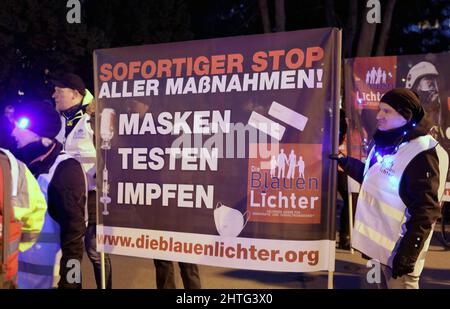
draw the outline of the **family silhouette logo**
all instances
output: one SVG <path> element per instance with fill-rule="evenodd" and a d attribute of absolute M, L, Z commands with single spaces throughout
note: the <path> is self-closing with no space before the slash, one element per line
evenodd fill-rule
<path fill-rule="evenodd" d="M 372 68 L 367 70 L 366 73 L 365 77 L 365 81 L 367 85 L 384 85 L 389 84 L 393 76 L 391 72 L 385 72 L 387 71 L 379 66 L 376 70 L 375 66 L 372 66 Z"/>
<path fill-rule="evenodd" d="M 284 143 L 279 145 L 279 150 L 273 150 L 269 160 L 258 155 L 257 149 L 260 144 L 250 144 L 250 151 L 257 156 L 250 156 L 248 166 L 247 207 L 250 222 L 290 223 L 295 224 L 309 224 L 320 223 L 321 196 L 321 179 L 322 171 L 321 162 L 322 144 L 296 144 Z"/>
<path fill-rule="evenodd" d="M 270 176 L 272 177 L 285 178 L 285 168 L 287 164 L 288 166 L 287 178 L 293 179 L 295 174 L 295 168 L 298 167 L 299 177 L 304 179 L 304 174 L 305 164 L 302 156 L 299 156 L 299 160 L 297 161 L 295 151 L 291 150 L 289 157 L 284 153 L 284 149 L 281 149 L 279 155 L 278 153 L 277 157 L 273 154 L 270 163 Z M 278 169 L 278 174 L 276 174 L 276 169 Z"/>

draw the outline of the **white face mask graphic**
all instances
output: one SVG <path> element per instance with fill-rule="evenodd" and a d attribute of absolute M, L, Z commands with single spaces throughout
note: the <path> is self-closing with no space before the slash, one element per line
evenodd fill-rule
<path fill-rule="evenodd" d="M 217 230 L 220 236 L 229 237 L 237 237 L 241 232 L 247 223 L 249 218 L 244 222 L 244 215 L 248 213 L 247 211 L 243 214 L 238 210 L 224 205 L 218 202 L 214 211 L 214 218 Z"/>

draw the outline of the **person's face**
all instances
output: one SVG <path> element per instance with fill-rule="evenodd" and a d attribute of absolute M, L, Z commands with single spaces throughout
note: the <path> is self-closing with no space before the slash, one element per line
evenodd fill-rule
<path fill-rule="evenodd" d="M 430 108 L 432 107 L 427 107 L 428 104 L 432 104 L 439 103 L 439 97 L 437 81 L 435 76 L 426 76 L 421 78 L 416 87 L 416 92 L 418 93 L 421 100 L 425 107 L 426 108 Z"/>
<path fill-rule="evenodd" d="M 406 124 L 407 120 L 396 111 L 396 110 L 386 103 L 380 102 L 379 106 L 379 110 L 376 116 L 377 123 L 378 129 L 382 131 L 386 131 L 398 128 Z"/>
<path fill-rule="evenodd" d="M 40 138 L 37 134 L 27 129 L 23 129 L 16 126 L 13 130 L 11 135 L 13 136 L 16 141 L 18 150 L 19 149 L 31 143 L 39 140 Z"/>
<path fill-rule="evenodd" d="M 13 121 L 14 113 L 14 107 L 10 105 L 9 105 L 5 107 L 4 114 L 11 123 L 15 122 Z"/>
<path fill-rule="evenodd" d="M 427 77 L 423 77 L 419 82 L 418 86 L 418 90 L 425 91 L 437 91 L 437 82 L 435 77 L 429 76 L 425 76 Z"/>
<path fill-rule="evenodd" d="M 74 90 L 69 88 L 65 88 L 55 87 L 54 90 L 52 97 L 55 101 L 56 104 L 55 107 L 58 112 L 64 111 L 77 104 L 75 100 L 76 98 L 76 90 Z"/>

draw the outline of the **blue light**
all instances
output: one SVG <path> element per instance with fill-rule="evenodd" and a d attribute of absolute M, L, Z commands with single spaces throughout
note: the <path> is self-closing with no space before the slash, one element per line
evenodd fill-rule
<path fill-rule="evenodd" d="M 416 127 L 416 123 L 414 123 L 413 122 L 412 127 Z"/>
<path fill-rule="evenodd" d="M 29 118 L 25 117 L 21 117 L 17 122 L 17 127 L 18 127 L 22 129 L 27 129 L 29 127 L 30 123 L 30 122 Z"/>

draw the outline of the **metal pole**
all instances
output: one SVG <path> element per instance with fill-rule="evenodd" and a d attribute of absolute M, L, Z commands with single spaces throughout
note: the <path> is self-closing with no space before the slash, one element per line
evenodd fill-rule
<path fill-rule="evenodd" d="M 333 278 L 334 280 L 334 272 L 332 271 L 328 271 L 328 289 L 334 289 L 333 280 L 334 282 Z"/>
<path fill-rule="evenodd" d="M 105 281 L 105 253 L 103 252 L 102 251 L 100 255 L 101 259 L 101 289 L 105 289 L 106 284 Z"/>
<path fill-rule="evenodd" d="M 333 153 L 337 153 L 339 144 L 338 134 L 339 128 L 339 104 L 337 104 L 340 97 L 341 85 L 341 64 L 342 42 L 342 31 L 338 29 L 336 36 L 337 41 L 336 64 L 337 71 L 334 86 L 334 99 L 335 103 L 334 108 L 334 114 L 331 118 L 334 120 L 330 127 L 334 129 L 332 141 L 332 149 Z M 329 197 L 332 207 L 330 207 L 331 210 L 329 214 L 332 217 L 328 219 L 331 221 L 330 227 L 334 237 L 331 239 L 335 239 L 335 221 L 336 217 L 335 212 L 336 201 L 337 177 L 337 162 L 333 160 L 332 167 L 330 186 L 333 189 L 328 190 L 331 194 L 331 199 L 329 195 Z M 333 252 L 333 261 L 329 261 L 329 264 L 333 263 L 333 271 L 328 271 L 328 289 L 333 289 L 333 284 L 335 263 L 336 259 L 335 252 L 335 240 L 334 244 L 331 249 Z M 337 29 L 333 29 L 334 32 Z"/>
<path fill-rule="evenodd" d="M 353 219 L 353 209 L 352 194 L 351 190 L 348 190 L 348 206 L 349 224 L 349 230 L 350 250 L 351 254 L 354 254 L 354 250 L 352 246 L 351 245 L 352 241 L 352 237 Z"/>

